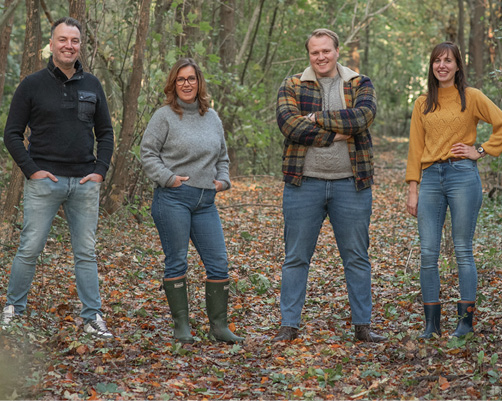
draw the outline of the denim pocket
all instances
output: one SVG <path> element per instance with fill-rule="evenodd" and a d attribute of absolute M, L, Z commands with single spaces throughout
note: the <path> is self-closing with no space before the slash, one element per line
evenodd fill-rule
<path fill-rule="evenodd" d="M 87 91 L 78 91 L 78 116 L 79 120 L 86 122 L 94 122 L 94 116 L 96 108 L 97 97 L 96 93 Z"/>
<path fill-rule="evenodd" d="M 477 166 L 477 162 L 469 159 L 465 159 L 451 163 L 451 167 L 457 171 L 471 171 L 475 170 Z"/>

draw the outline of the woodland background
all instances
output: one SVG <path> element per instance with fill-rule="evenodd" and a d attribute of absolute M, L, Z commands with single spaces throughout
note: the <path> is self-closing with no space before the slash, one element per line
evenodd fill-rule
<path fill-rule="evenodd" d="M 0 334 L 0 399 L 170 399 L 174 398 L 333 399 L 502 399 L 501 330 L 501 201 L 499 195 L 502 183 L 500 158 L 487 157 L 480 163 L 485 195 L 474 246 L 480 278 L 475 337 L 458 340 L 445 337 L 421 343 L 415 340 L 423 325 L 418 275 L 418 242 L 415 219 L 405 214 L 405 171 L 408 128 L 414 100 L 425 90 L 429 52 L 436 44 L 447 39 L 458 43 L 464 55 L 471 85 L 482 89 L 499 106 L 502 100 L 501 50 L 502 2 L 494 0 L 391 0 L 114 0 L 100 1 L 0 0 L 0 131 L 4 127 L 13 91 L 24 76 L 46 66 L 51 22 L 67 14 L 84 22 L 82 63 L 100 78 L 108 98 L 116 135 L 116 151 L 102 196 L 102 213 L 98 233 L 98 256 L 104 311 L 116 338 L 110 342 L 94 341 L 82 336 L 68 233 L 63 218 L 57 217 L 34 281 L 27 316 Z M 309 62 L 303 45 L 306 37 L 316 27 L 329 27 L 341 36 L 340 62 L 371 77 L 378 95 L 378 113 L 372 131 L 375 142 L 376 170 L 371 244 L 374 296 L 374 328 L 390 337 L 389 343 L 377 345 L 353 343 L 342 265 L 328 224 L 324 227 L 312 265 L 311 284 L 303 317 L 302 338 L 290 344 L 275 345 L 270 342 L 280 323 L 279 309 L 280 269 L 282 259 L 281 166 L 282 137 L 275 124 L 275 97 L 283 77 L 303 70 Z M 191 320 L 198 342 L 182 347 L 172 343 L 171 320 L 160 286 L 163 256 L 149 212 L 152 189 L 139 164 L 139 141 L 152 113 L 164 102 L 162 90 L 170 67 L 181 56 L 193 56 L 204 69 L 213 103 L 224 123 L 231 160 L 233 188 L 217 197 L 226 237 L 232 276 L 231 327 L 248 339 L 242 347 L 213 344 L 206 338 L 208 325 L 204 310 L 203 269 L 193 249 L 189 251 Z M 4 304 L 11 260 L 16 250 L 22 219 L 22 176 L 0 141 L 0 305 Z M 457 277 L 452 242 L 445 230 L 441 261 L 445 333 L 454 329 Z M 479 124 L 479 143 L 489 136 L 491 127 Z"/>

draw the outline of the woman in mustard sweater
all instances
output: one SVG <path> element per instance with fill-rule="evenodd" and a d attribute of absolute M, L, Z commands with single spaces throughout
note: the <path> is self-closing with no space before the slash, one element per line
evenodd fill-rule
<path fill-rule="evenodd" d="M 472 250 L 472 242 L 478 214 L 482 201 L 482 188 L 476 160 L 487 155 L 498 156 L 502 151 L 502 111 L 480 91 L 467 85 L 462 59 L 458 47 L 450 42 L 444 42 L 434 48 L 430 56 L 428 79 L 428 92 L 417 99 L 412 115 L 406 181 L 409 185 L 407 211 L 417 217 L 421 248 L 421 261 L 420 280 L 425 312 L 426 328 L 420 338 L 431 338 L 434 334 L 441 335 L 440 321 L 441 307 L 439 298 L 440 284 L 438 265 L 442 230 L 448 206 L 450 210 L 452 224 L 452 233 L 459 276 L 460 300 L 457 305 L 459 320 L 453 336 L 459 337 L 473 331 L 472 323 L 477 289 L 477 273 Z M 480 119 L 492 125 L 493 132 L 488 141 L 476 148 L 476 126 Z M 418 188 L 420 182 L 420 197 Z"/>

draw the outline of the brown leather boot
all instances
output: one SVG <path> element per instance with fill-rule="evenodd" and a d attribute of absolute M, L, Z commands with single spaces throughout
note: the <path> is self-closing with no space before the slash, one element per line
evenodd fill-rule
<path fill-rule="evenodd" d="M 355 325 L 355 339 L 360 341 L 369 342 L 382 342 L 387 341 L 387 337 L 381 336 L 375 333 L 370 330 L 370 326 L 369 324 L 367 325 Z"/>
<path fill-rule="evenodd" d="M 283 326 L 282 326 L 279 331 L 277 335 L 271 340 L 275 342 L 282 341 L 290 341 L 296 339 L 298 336 L 298 329 L 293 327 Z"/>

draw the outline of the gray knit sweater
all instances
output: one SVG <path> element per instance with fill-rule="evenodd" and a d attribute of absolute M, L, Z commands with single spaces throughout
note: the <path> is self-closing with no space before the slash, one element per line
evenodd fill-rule
<path fill-rule="evenodd" d="M 198 101 L 188 104 L 177 99 L 183 110 L 183 115 L 181 119 L 169 106 L 164 106 L 156 111 L 149 122 L 141 142 L 141 160 L 146 176 L 154 182 L 155 186 L 169 187 L 174 184 L 176 176 L 188 176 L 189 180 L 184 182 L 184 185 L 206 189 L 215 189 L 214 180 L 222 181 L 224 189 L 230 188 L 229 169 L 229 160 L 225 143 L 223 126 L 220 119 L 215 111 L 211 109 L 202 117 L 198 111 Z"/>

